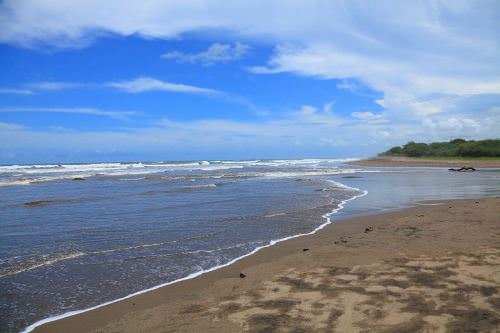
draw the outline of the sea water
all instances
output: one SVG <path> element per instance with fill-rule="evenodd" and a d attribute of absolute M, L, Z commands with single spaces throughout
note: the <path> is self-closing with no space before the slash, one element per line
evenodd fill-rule
<path fill-rule="evenodd" d="M 157 286 L 178 281 L 224 265 L 277 241 L 316 231 L 326 224 L 342 218 L 409 206 L 420 200 L 493 196 L 500 195 L 500 173 L 494 169 L 469 173 L 451 173 L 442 168 L 363 168 L 344 164 L 349 159 L 308 159 L 304 160 L 202 161 L 32 165 L 0 165 L 0 332 L 17 332 L 38 321 L 73 311 L 94 307 Z"/>

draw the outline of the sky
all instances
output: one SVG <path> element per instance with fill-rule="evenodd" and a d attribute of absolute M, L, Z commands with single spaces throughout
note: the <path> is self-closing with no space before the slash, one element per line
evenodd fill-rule
<path fill-rule="evenodd" d="M 409 141 L 446 141 L 454 138 L 479 139 L 500 137 L 500 1 L 318 1 L 190 1 L 5 0 L 0 3 L 0 163 L 23 163 L 199 160 L 274 158 L 359 157 L 372 155 Z"/>

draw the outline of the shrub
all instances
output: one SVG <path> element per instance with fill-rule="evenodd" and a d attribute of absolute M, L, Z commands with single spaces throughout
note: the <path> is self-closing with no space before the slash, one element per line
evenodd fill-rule
<path fill-rule="evenodd" d="M 404 145 L 403 149 L 406 155 L 412 157 L 419 157 L 425 155 L 428 150 L 428 145 L 424 143 L 420 143 L 410 142 L 405 145 Z"/>
<path fill-rule="evenodd" d="M 389 149 L 388 153 L 390 153 L 392 155 L 400 155 L 404 154 L 404 152 L 402 148 L 398 146 L 396 146 L 394 147 L 390 149 Z"/>
<path fill-rule="evenodd" d="M 393 147 L 384 153 L 386 155 L 401 155 L 413 157 L 428 156 L 439 156 L 450 157 L 454 156 L 471 157 L 500 157 L 500 140 L 495 139 L 475 141 L 473 140 L 455 139 L 448 142 L 434 142 L 428 145 L 424 143 L 409 142 L 402 147 L 399 146 Z"/>

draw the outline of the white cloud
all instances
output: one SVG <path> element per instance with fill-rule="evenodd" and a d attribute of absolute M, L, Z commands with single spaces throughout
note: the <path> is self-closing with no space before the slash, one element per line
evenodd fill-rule
<path fill-rule="evenodd" d="M 386 108 L 386 104 L 384 99 L 377 99 L 373 101 L 375 102 L 374 103 L 384 108 Z"/>
<path fill-rule="evenodd" d="M 27 95 L 31 95 L 35 93 L 31 90 L 27 89 L 6 88 L 0 88 L 0 94 L 12 94 Z"/>
<path fill-rule="evenodd" d="M 11 123 L 0 122 L 0 130 L 7 131 L 17 131 L 25 129 L 26 128 L 22 125 Z"/>
<path fill-rule="evenodd" d="M 323 107 L 323 112 L 327 113 L 327 114 L 332 112 L 333 106 L 335 105 L 335 101 L 332 101 L 325 103 Z"/>
<path fill-rule="evenodd" d="M 130 117 L 140 115 L 141 113 L 133 111 L 105 111 L 93 108 L 48 108 L 26 107 L 6 107 L 4 108 L 0 108 L 0 113 L 57 113 L 80 114 L 84 114 L 101 116 L 113 118 L 121 120 L 126 120 Z"/>
<path fill-rule="evenodd" d="M 481 129 L 481 125 L 476 121 L 472 119 L 466 118 L 449 118 L 437 120 L 436 121 L 429 118 L 423 119 L 423 125 L 431 130 L 435 130 L 448 132 L 455 132 L 463 133 L 465 129 L 466 131 L 479 132 Z"/>
<path fill-rule="evenodd" d="M 343 139 L 338 139 L 324 138 L 320 138 L 319 141 L 333 147 L 343 146 L 347 146 L 349 144 Z"/>
<path fill-rule="evenodd" d="M 450 55 L 446 58 L 439 61 L 430 56 L 425 63 L 419 59 L 408 59 L 400 58 L 389 52 L 386 58 L 373 58 L 369 51 L 363 55 L 344 51 L 330 45 L 313 45 L 305 48 L 289 49 L 282 48 L 270 61 L 268 68 L 254 68 L 254 72 L 263 73 L 294 72 L 301 75 L 310 75 L 325 79 L 345 78 L 354 77 L 369 87 L 373 89 L 384 93 L 383 105 L 379 99 L 377 103 L 396 113 L 404 112 L 419 116 L 423 116 L 448 110 L 454 105 L 452 97 L 465 97 L 481 94 L 500 94 L 500 70 L 496 60 L 490 59 L 489 64 L 483 63 L 478 59 L 471 63 L 469 59 L 455 59 Z M 463 70 L 448 65 L 459 60 L 463 61 L 460 68 L 466 68 L 471 73 L 459 73 Z M 481 73 L 480 68 L 489 66 L 492 73 L 496 73 L 496 77 L 490 73 Z M 340 84 L 340 88 L 352 90 L 352 85 Z M 427 62 L 436 64 L 436 68 L 428 68 Z M 477 68 L 477 72 L 473 72 L 473 67 Z M 440 65 L 438 69 L 436 62 Z"/>
<path fill-rule="evenodd" d="M 366 111 L 364 112 L 355 112 L 351 113 L 351 116 L 357 119 L 364 120 L 380 120 L 384 117 L 380 114 L 376 114 L 371 112 Z"/>
<path fill-rule="evenodd" d="M 104 87 L 109 87 L 132 93 L 138 93 L 148 91 L 166 91 L 183 93 L 204 94 L 212 95 L 221 93 L 217 90 L 182 84 L 162 81 L 154 78 L 146 77 L 140 77 L 132 80 L 115 82 L 101 83 L 83 83 L 65 82 L 49 81 L 32 83 L 28 85 L 31 89 L 40 90 L 51 91 L 89 87 L 93 87 L 97 88 Z"/>
<path fill-rule="evenodd" d="M 178 51 L 169 52 L 161 55 L 162 58 L 167 59 L 174 59 L 180 62 L 195 63 L 201 63 L 205 65 L 211 65 L 218 62 L 227 62 L 239 59 L 247 53 L 250 47 L 248 45 L 237 42 L 233 44 L 235 45 L 220 43 L 214 43 L 205 51 L 198 53 L 185 53 Z"/>
<path fill-rule="evenodd" d="M 275 53 L 267 64 L 253 67 L 255 73 L 290 72 L 327 79 L 355 80 L 384 94 L 383 106 L 393 113 L 404 113 L 420 117 L 448 110 L 455 105 L 447 105 L 443 110 L 440 94 L 461 97 L 484 94 L 498 94 L 500 90 L 500 42 L 498 35 L 500 24 L 496 15 L 500 9 L 500 2 L 493 0 L 486 0 L 479 3 L 465 0 L 400 2 L 396 1 L 352 1 L 306 2 L 274 1 L 263 6 L 260 2 L 241 1 L 228 4 L 218 1 L 184 1 L 180 2 L 150 1 L 146 2 L 109 0 L 104 6 L 99 0 L 57 2 L 46 0 L 5 0 L 0 6 L 0 42 L 33 47 L 41 43 L 62 47 L 80 47 L 105 34 L 136 35 L 151 38 L 177 38 L 185 33 L 212 30 L 229 37 L 277 45 Z M 227 61 L 247 50 L 244 44 L 221 44 L 214 45 L 200 54 L 170 53 L 165 57 L 192 62 L 212 63 L 221 60 Z M 168 85 L 163 89 L 190 90 Z"/>
<path fill-rule="evenodd" d="M 84 86 L 84 85 L 79 83 L 65 82 L 47 81 L 45 82 L 37 82 L 29 84 L 29 87 L 38 90 L 46 90 L 50 91 L 61 90 L 77 88 Z"/>
<path fill-rule="evenodd" d="M 304 106 L 282 118 L 262 121 L 239 121 L 224 119 L 203 119 L 190 121 L 160 120 L 156 126 L 112 131 L 78 131 L 58 128 L 35 131 L 21 126 L 0 124 L 0 149 L 4 152 L 34 149 L 94 152 L 95 150 L 106 151 L 132 151 L 148 152 L 156 156 L 169 156 L 169 158 L 180 158 L 188 151 L 190 158 L 209 158 L 236 158 L 291 157 L 303 154 L 327 156 L 361 156 L 380 152 L 382 147 L 405 143 L 409 140 L 432 142 L 460 137 L 478 139 L 498 136 L 497 124 L 500 123 L 500 114 L 494 111 L 484 111 L 478 119 L 472 119 L 463 113 L 451 118 L 438 114 L 420 123 L 381 123 L 336 116 L 331 112 L 325 112 L 325 107 Z"/>
<path fill-rule="evenodd" d="M 182 84 L 172 83 L 152 78 L 146 77 L 142 77 L 129 81 L 111 82 L 105 85 L 110 87 L 122 90 L 127 92 L 134 93 L 139 93 L 149 91 L 165 91 L 183 93 L 199 94 L 214 95 L 221 94 L 217 90 Z"/>
<path fill-rule="evenodd" d="M 317 113 L 317 109 L 315 107 L 307 105 L 305 105 L 300 109 L 299 114 L 306 117 L 312 115 L 316 114 Z"/>
<path fill-rule="evenodd" d="M 324 126 L 332 126 L 339 125 L 344 121 L 332 112 L 334 102 L 329 102 L 324 104 L 322 109 L 319 109 L 313 106 L 307 105 L 302 106 L 299 110 L 291 114 L 291 118 L 300 123 L 308 124 L 312 124 Z"/>
<path fill-rule="evenodd" d="M 352 82 L 346 80 L 342 80 L 341 82 L 336 85 L 337 88 L 347 90 L 351 92 L 356 92 L 358 88 L 356 84 Z"/>

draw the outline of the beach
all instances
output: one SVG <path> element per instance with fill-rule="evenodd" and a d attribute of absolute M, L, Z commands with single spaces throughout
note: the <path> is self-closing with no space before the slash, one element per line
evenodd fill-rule
<path fill-rule="evenodd" d="M 124 331 L 104 326 L 131 316 L 135 311 L 169 308 L 153 320 L 162 328 L 170 318 L 178 322 L 184 308 L 193 305 L 181 303 L 186 299 L 212 307 L 225 304 L 224 297 L 230 297 L 259 281 L 258 291 L 282 276 L 274 268 L 289 266 L 298 272 L 302 269 L 314 270 L 355 258 L 371 258 L 375 263 L 383 260 L 375 255 L 383 250 L 370 245 L 369 256 L 363 257 L 363 247 L 346 238 L 357 233 L 371 241 L 406 245 L 405 233 L 416 239 L 421 239 L 420 226 L 411 225 L 391 238 L 371 220 L 380 214 L 392 214 L 417 205 L 427 217 L 427 211 L 441 206 L 420 204 L 427 201 L 500 198 L 499 170 L 486 168 L 471 172 L 449 172 L 447 168 L 421 167 L 360 167 L 347 164 L 352 159 L 301 159 L 297 160 L 187 161 L 43 165 L 0 165 L 0 189 L 5 195 L 0 196 L 0 316 L 0 332 L 28 332 L 96 313 L 108 313 L 76 324 L 84 331 Z M 243 322 L 222 316 L 226 323 L 239 326 L 234 331 L 250 330 Z M 133 331 L 153 331 L 148 322 L 141 319 Z M 321 262 L 314 259 L 317 253 L 340 262 Z M 213 318 L 202 316 L 212 325 L 221 321 L 218 315 Z M 188 321 L 199 322 L 200 312 L 193 312 Z M 192 297 L 184 291 L 197 291 Z M 347 258 L 345 249 L 353 250 Z M 217 285 L 212 294 L 206 292 Z M 122 304 L 134 304 L 132 309 Z M 197 330 L 189 326 L 186 331 Z"/>
<path fill-rule="evenodd" d="M 93 1 L 29 0 L 0 0 L 0 60 L 0 263 L 0 333 L 323 333 L 500 332 L 500 19 L 500 1 L 344 1 L 109 1 L 98 7 Z"/>
<path fill-rule="evenodd" d="M 373 215 L 356 217 L 335 222 L 313 235 L 295 238 L 261 250 L 229 266 L 180 282 L 87 312 L 45 324 L 36 328 L 35 332 L 314 332 L 338 332 L 465 331 L 495 332 L 499 330 L 500 322 L 500 197 L 459 200 L 443 200 L 420 203 L 410 208 Z"/>
<path fill-rule="evenodd" d="M 29 0 L 0 0 L 0 60 L 0 263 L 0 333 L 324 333 L 500 332 L 500 38 L 500 1 L 344 1 L 109 1 L 98 7 L 93 1 Z"/>
<path fill-rule="evenodd" d="M 465 159 L 427 158 L 417 158 L 398 156 L 378 156 L 349 162 L 351 165 L 381 167 L 411 167 L 409 166 L 418 167 L 441 167 L 458 168 L 463 167 L 486 168 L 500 168 L 500 159 L 471 159 L 463 158 Z"/>

